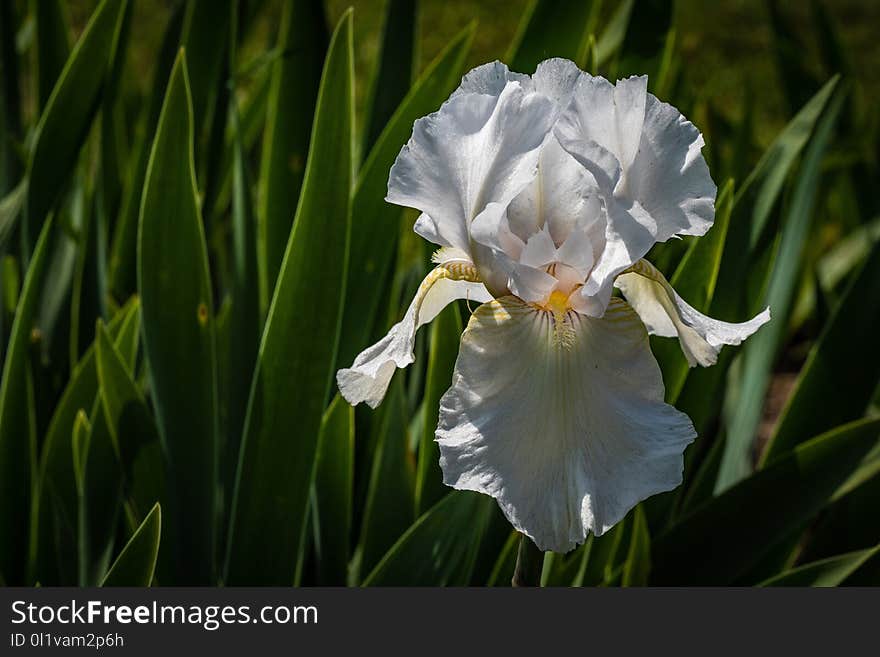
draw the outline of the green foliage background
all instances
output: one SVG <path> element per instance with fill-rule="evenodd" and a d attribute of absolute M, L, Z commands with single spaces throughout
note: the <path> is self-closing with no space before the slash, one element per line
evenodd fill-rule
<path fill-rule="evenodd" d="M 701 437 L 687 450 L 684 486 L 641 504 L 612 531 L 566 555 L 545 555 L 544 585 L 880 585 L 880 342 L 880 235 L 877 44 L 878 7 L 869 2 L 760 2 L 499 0 L 363 0 L 350 12 L 344 0 L 85 0 L 0 2 L 0 580 L 7 585 L 290 584 L 369 585 L 507 585 L 514 569 L 518 540 L 490 498 L 443 487 L 433 437 L 439 398 L 448 386 L 468 306 L 451 306 L 417 339 L 417 363 L 397 375 L 380 410 L 352 409 L 335 395 L 332 374 L 398 319 L 429 266 L 430 247 L 412 234 L 413 214 L 383 202 L 389 168 L 417 118 L 437 109 L 469 67 L 497 57 L 526 73 L 547 56 L 564 56 L 609 79 L 647 72 L 651 91 L 680 108 L 705 134 L 710 169 L 720 189 L 715 227 L 705 236 L 657 245 L 649 257 L 696 308 L 738 322 L 770 303 L 775 319 L 741 348 L 726 347 L 716 367 L 690 371 L 674 341 L 652 338 L 670 400 L 692 417 Z"/>

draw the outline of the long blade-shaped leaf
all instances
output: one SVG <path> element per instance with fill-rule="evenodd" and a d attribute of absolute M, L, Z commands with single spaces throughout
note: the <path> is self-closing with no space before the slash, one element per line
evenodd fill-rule
<path fill-rule="evenodd" d="M 370 88 L 368 104 L 364 111 L 363 132 L 363 152 L 369 152 L 409 89 L 412 81 L 415 64 L 415 53 L 417 33 L 417 0 L 387 0 L 380 52 Z"/>
<path fill-rule="evenodd" d="M 9 193 L 17 183 L 21 175 L 21 164 L 16 149 L 16 142 L 21 140 L 21 100 L 19 58 L 16 47 L 16 7 L 13 2 L 0 3 L 0 80 L 0 144 L 0 198 Z M 0 219 L 0 251 L 3 243 L 2 230 L 2 219 Z"/>
<path fill-rule="evenodd" d="M 52 225 L 50 220 L 45 223 L 27 273 L 16 311 L 0 382 L 0 534 L 6 538 L 0 541 L 0 575 L 8 585 L 23 583 L 25 577 L 28 533 L 36 442 L 34 420 L 30 412 L 32 389 L 29 354 L 32 326 L 47 265 L 49 237 Z"/>
<path fill-rule="evenodd" d="M 58 582 L 62 584 L 75 583 L 74 555 L 67 548 L 75 542 L 76 504 L 76 490 L 73 471 L 70 466 L 72 460 L 70 435 L 78 410 L 93 408 L 98 390 L 95 345 L 91 345 L 86 351 L 73 371 L 66 387 L 55 409 L 44 439 L 39 464 L 39 479 L 31 517 L 30 581 Z M 110 322 L 107 329 L 118 349 L 124 354 L 128 367 L 132 367 L 139 337 L 139 305 L 136 297 L 120 310 Z M 61 548 L 56 553 L 54 544 L 57 540 Z"/>
<path fill-rule="evenodd" d="M 47 104 L 57 80 L 70 54 L 70 29 L 66 3 L 61 0 L 39 0 L 31 3 L 33 10 L 37 45 L 36 52 L 37 86 L 39 107 L 44 108 Z"/>
<path fill-rule="evenodd" d="M 489 497 L 469 492 L 457 491 L 451 493 L 419 518 L 391 548 L 364 581 L 364 586 L 402 585 L 430 586 L 463 585 L 468 583 L 481 538 L 490 514 L 493 502 Z"/>
<path fill-rule="evenodd" d="M 321 419 L 333 375 L 348 258 L 353 138 L 353 60 L 351 11 L 343 16 L 331 40 L 321 82 L 301 198 L 266 323 L 256 367 L 243 437 L 230 525 L 226 575 L 228 583 L 269 584 L 291 584 L 302 547 Z"/>
<path fill-rule="evenodd" d="M 844 582 L 870 560 L 880 554 L 880 546 L 836 556 L 803 565 L 781 573 L 761 583 L 760 586 L 788 586 L 831 587 L 838 586 Z"/>
<path fill-rule="evenodd" d="M 755 564 L 781 541 L 787 540 L 790 532 L 811 518 L 829 502 L 876 446 L 880 437 L 880 420 L 872 419 L 845 425 L 806 442 L 784 457 L 686 515 L 652 543 L 652 583 L 671 585 L 729 584 Z M 738 523 L 746 530 L 731 528 Z"/>
<path fill-rule="evenodd" d="M 319 585 L 344 585 L 347 580 L 347 571 L 350 553 L 353 495 L 354 463 L 354 409 L 338 395 L 328 409 L 322 421 L 315 476 L 315 506 L 313 512 L 315 527 L 315 557 L 317 562 L 318 580 Z"/>
<path fill-rule="evenodd" d="M 778 319 L 770 323 L 749 340 L 743 352 L 743 368 L 740 387 L 736 392 L 735 411 L 729 421 L 724 453 L 722 458 L 716 490 L 723 490 L 738 481 L 751 470 L 751 452 L 755 434 L 759 423 L 771 370 L 774 363 L 777 350 L 785 335 L 787 324 L 782 318 L 787 318 L 793 301 L 802 255 L 812 221 L 824 154 L 830 142 L 845 96 L 844 88 L 838 88 L 830 101 L 807 150 L 787 214 L 783 219 L 781 242 L 769 281 L 767 303 Z"/>
<path fill-rule="evenodd" d="M 358 569 L 361 576 L 370 572 L 387 551 L 414 521 L 413 505 L 413 473 L 408 457 L 407 417 L 405 408 L 402 382 L 399 378 L 392 383 L 382 410 L 382 419 L 373 458 L 373 464 L 363 517 L 360 539 L 360 556 Z"/>
<path fill-rule="evenodd" d="M 594 28 L 601 0 L 586 0 L 575 2 L 567 0 L 534 0 L 529 6 L 520 24 L 517 34 L 505 59 L 513 70 L 531 74 L 540 62 L 551 57 L 563 57 L 576 62 L 582 67 L 586 65 L 586 57 L 588 37 Z"/>
<path fill-rule="evenodd" d="M 766 257 L 760 262 L 755 247 L 769 222 L 781 194 L 783 186 L 800 154 L 810 138 L 838 83 L 836 76 L 818 92 L 785 127 L 773 141 L 743 184 L 737 189 L 714 296 L 708 315 L 731 321 L 740 321 L 747 318 L 758 299 L 746 299 L 747 286 L 743 284 L 751 272 L 761 270 L 773 263 Z M 690 373 L 680 394 L 676 405 L 691 417 L 698 432 L 703 433 L 715 418 L 724 396 L 722 389 L 726 375 L 736 350 L 728 346 L 721 352 L 718 364 L 710 368 L 696 369 Z"/>
<path fill-rule="evenodd" d="M 775 431 L 763 454 L 761 464 L 767 464 L 782 455 L 814 433 L 857 418 L 862 415 L 871 399 L 880 373 L 880 345 L 876 338 L 876 330 L 880 323 L 880 243 L 874 247 L 855 280 L 851 283 L 803 368 L 794 391 L 782 413 Z M 845 380 L 846 386 L 839 385 Z"/>
<path fill-rule="evenodd" d="M 275 287 L 304 179 L 305 165 L 327 41 L 323 4 L 317 0 L 287 0 L 283 7 L 277 48 L 283 53 L 273 65 L 264 133 L 258 196 L 259 201 L 261 306 L 266 307 Z"/>
<path fill-rule="evenodd" d="M 98 107 L 103 87 L 111 69 L 127 1 L 102 0 L 74 48 L 54 88 L 37 126 L 34 145 L 28 168 L 29 181 L 23 225 L 24 244 L 30 249 L 31 242 L 60 194 L 75 165 L 80 150 Z"/>
<path fill-rule="evenodd" d="M 154 574 L 161 536 L 161 509 L 158 502 L 152 509 L 117 557 L 101 584 L 104 587 L 129 586 L 145 587 L 150 586 Z"/>
<path fill-rule="evenodd" d="M 180 503 L 170 511 L 177 553 L 178 582 L 211 583 L 214 571 L 215 495 L 217 480 L 217 392 L 214 315 L 206 246 L 200 214 L 193 153 L 194 124 L 185 59 L 182 50 L 172 71 L 148 167 L 141 210 L 138 249 L 138 278 L 142 304 L 144 347 L 150 374 L 151 388 L 162 438 L 168 455 L 169 485 Z"/>

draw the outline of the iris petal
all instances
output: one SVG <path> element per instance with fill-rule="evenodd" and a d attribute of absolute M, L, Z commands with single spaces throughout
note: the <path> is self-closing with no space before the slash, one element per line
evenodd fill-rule
<path fill-rule="evenodd" d="M 393 326 L 380 341 L 361 352 L 355 359 L 351 367 L 339 370 L 336 377 L 340 393 L 350 404 L 355 405 L 364 401 L 374 409 L 381 403 L 396 369 L 406 367 L 414 361 L 414 339 L 419 327 L 431 321 L 443 308 L 456 299 L 468 299 L 484 303 L 492 298 L 481 282 L 476 282 L 472 263 L 450 262 L 436 268 L 425 278 L 402 320 Z"/>
<path fill-rule="evenodd" d="M 437 434 L 445 483 L 456 488 L 481 492 L 494 497 L 513 526 L 533 539 L 540 549 L 566 553 L 593 531 L 598 536 L 620 521 L 635 504 L 651 495 L 674 488 L 681 482 L 684 447 L 696 437 L 689 418 L 664 402 L 661 372 L 649 349 L 645 327 L 632 309 L 620 299 L 611 300 L 605 318 L 595 319 L 571 312 L 561 318 L 530 306 L 511 296 L 482 305 L 472 316 L 463 337 L 451 388 L 442 399 Z"/>
<path fill-rule="evenodd" d="M 717 320 L 702 314 L 684 301 L 655 267 L 645 260 L 641 260 L 626 273 L 617 278 L 616 283 L 652 334 L 668 337 L 677 337 L 690 366 L 709 366 L 714 364 L 723 345 L 738 345 L 771 319 L 769 307 L 748 321 L 741 323 L 731 323 Z"/>

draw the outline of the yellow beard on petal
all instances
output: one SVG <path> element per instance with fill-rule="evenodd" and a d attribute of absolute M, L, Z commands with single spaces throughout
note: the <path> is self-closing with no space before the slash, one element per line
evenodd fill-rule
<path fill-rule="evenodd" d="M 572 309 L 569 299 L 570 295 L 555 289 L 544 303 L 536 307 L 552 315 L 554 326 L 552 334 L 553 345 L 567 350 L 572 347 L 576 338 L 576 334 L 569 316 Z"/>

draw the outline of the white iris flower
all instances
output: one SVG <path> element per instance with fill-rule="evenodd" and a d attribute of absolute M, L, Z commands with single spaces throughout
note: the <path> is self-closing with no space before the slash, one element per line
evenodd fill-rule
<path fill-rule="evenodd" d="M 769 320 L 769 309 L 746 323 L 732 324 L 705 317 L 680 298 L 658 270 L 642 258 L 655 243 L 680 235 L 703 235 L 713 224 L 716 189 L 700 151 L 704 143 L 700 132 L 673 107 L 648 94 L 646 76 L 611 82 L 582 72 L 568 59 L 543 61 L 533 76 L 517 74 L 498 61 L 473 69 L 438 111 L 415 122 L 412 136 L 391 169 L 387 201 L 421 210 L 414 231 L 442 248 L 434 255 L 437 266 L 425 279 L 401 322 L 336 376 L 346 401 L 379 405 L 395 370 L 412 363 L 415 331 L 457 298 L 481 302 L 463 333 L 451 387 L 442 399 L 436 436 L 445 483 L 455 488 L 476 491 L 495 497 L 511 524 L 545 550 L 566 552 L 585 540 L 589 531 L 601 536 L 646 497 L 675 488 L 682 481 L 683 449 L 697 436 L 689 418 L 665 402 L 661 372 L 649 348 L 648 333 L 677 338 L 691 366 L 714 364 L 722 344 L 738 344 Z M 626 298 L 611 297 L 615 285 Z"/>

